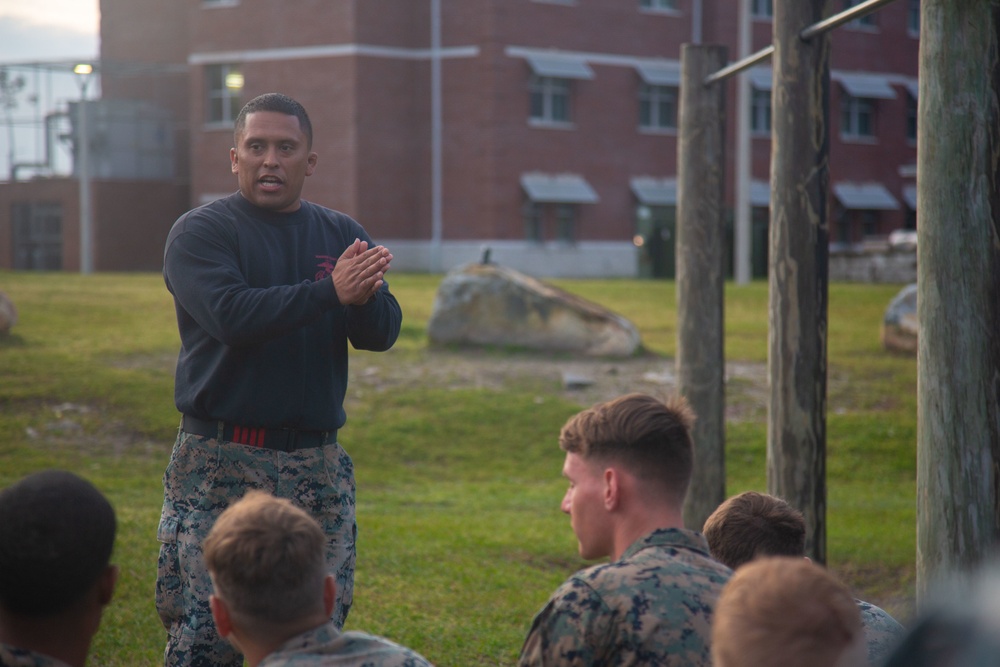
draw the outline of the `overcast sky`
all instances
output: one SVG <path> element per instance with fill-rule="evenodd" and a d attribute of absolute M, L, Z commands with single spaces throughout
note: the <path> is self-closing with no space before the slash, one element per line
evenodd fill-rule
<path fill-rule="evenodd" d="M 0 63 L 70 59 L 98 56 L 99 0 L 0 0 Z"/>

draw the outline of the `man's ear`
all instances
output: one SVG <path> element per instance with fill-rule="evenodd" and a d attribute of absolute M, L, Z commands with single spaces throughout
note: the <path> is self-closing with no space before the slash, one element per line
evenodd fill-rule
<path fill-rule="evenodd" d="M 238 157 L 237 150 L 234 146 L 230 151 L 231 165 L 231 171 L 234 175 L 238 173 Z"/>
<path fill-rule="evenodd" d="M 331 616 L 336 602 L 336 578 L 332 575 L 327 575 L 324 581 L 324 594 L 323 596 L 325 612 L 327 616 Z"/>
<path fill-rule="evenodd" d="M 104 572 L 100 576 L 98 582 L 98 587 L 99 601 L 102 606 L 106 606 L 111 602 L 119 575 L 120 571 L 118 565 L 108 565 Z"/>
<path fill-rule="evenodd" d="M 211 612 L 220 636 L 226 638 L 232 633 L 233 629 L 231 618 L 224 601 L 213 594 L 209 598 Z"/>
<path fill-rule="evenodd" d="M 603 494 L 604 506 L 606 510 L 611 511 L 615 510 L 618 506 L 620 502 L 621 490 L 621 476 L 619 471 L 612 467 L 604 469 L 603 478 Z"/>

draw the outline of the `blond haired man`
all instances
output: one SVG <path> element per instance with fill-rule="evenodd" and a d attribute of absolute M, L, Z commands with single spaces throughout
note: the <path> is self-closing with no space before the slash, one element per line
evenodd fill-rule
<path fill-rule="evenodd" d="M 715 667 L 758 667 L 762 665 L 780 665 L 784 667 L 860 667 L 868 664 L 860 613 L 849 590 L 825 569 L 805 559 L 793 557 L 766 557 L 741 567 L 726 585 L 718 602 L 712 633 L 712 656 Z"/>
<path fill-rule="evenodd" d="M 286 499 L 281 499 L 254 490 L 222 513 L 204 542 L 204 558 L 215 589 L 209 600 L 212 614 L 220 634 L 245 656 L 249 667 L 300 667 L 336 665 L 343 667 L 429 667 L 430 663 L 413 651 L 384 639 L 359 632 L 340 632 L 330 617 L 336 599 L 336 578 L 328 572 L 324 555 L 326 538 L 318 522 Z"/>
<path fill-rule="evenodd" d="M 579 571 L 560 586 L 534 620 L 519 657 L 522 667 L 545 665 L 575 666 L 624 665 L 707 667 L 710 663 L 710 627 L 715 602 L 731 570 L 710 557 L 707 545 L 699 533 L 683 529 L 682 508 L 691 475 L 693 454 L 690 430 L 695 416 L 680 396 L 665 402 L 643 394 L 630 394 L 593 407 L 572 417 L 560 432 L 559 444 L 566 453 L 563 473 L 570 483 L 562 503 L 585 559 L 609 557 L 611 562 Z"/>

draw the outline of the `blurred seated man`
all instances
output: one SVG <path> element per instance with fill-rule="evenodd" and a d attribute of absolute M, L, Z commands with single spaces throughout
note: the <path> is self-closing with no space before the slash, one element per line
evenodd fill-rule
<path fill-rule="evenodd" d="M 94 634 L 99 628 L 103 610 L 112 598 L 119 570 L 110 562 L 116 530 L 116 516 L 110 503 L 92 484 L 69 472 L 50 470 L 31 474 L 0 492 L 0 667 L 84 667 Z"/>
<path fill-rule="evenodd" d="M 703 536 L 683 526 L 682 509 L 692 472 L 693 446 L 690 431 L 695 416 L 680 396 L 665 402 L 642 394 L 630 394 L 585 410 L 570 419 L 561 430 L 559 444 L 566 454 L 562 473 L 570 483 L 560 508 L 568 514 L 583 559 L 610 558 L 610 562 L 579 571 L 560 586 L 534 620 L 520 653 L 521 667 L 548 665 L 570 666 L 645 665 L 700 667 L 710 665 L 711 620 L 716 600 L 731 571 L 711 558 Z"/>
<path fill-rule="evenodd" d="M 336 599 L 336 578 L 328 572 L 325 557 L 326 538 L 318 523 L 308 514 L 285 499 L 280 499 L 259 491 L 252 491 L 223 512 L 204 541 L 204 558 L 214 586 L 210 607 L 219 633 L 243 653 L 249 667 L 302 667 L 325 665 L 348 667 L 429 667 L 429 663 L 417 653 L 384 639 L 359 632 L 340 632 L 330 616 Z"/>
<path fill-rule="evenodd" d="M 717 605 L 712 634 L 712 654 L 714 667 L 757 667 L 773 665 L 784 667 L 861 667 L 868 664 L 859 611 L 849 590 L 824 568 L 798 557 L 765 557 L 746 564 L 736 571 L 724 588 Z"/>
<path fill-rule="evenodd" d="M 802 513 L 782 499 L 766 494 L 750 491 L 728 498 L 705 522 L 704 533 L 713 556 L 734 570 L 755 558 L 763 556 L 790 556 L 805 557 L 806 526 Z M 904 635 L 904 628 L 885 611 L 867 602 L 855 600 L 860 611 L 866 638 L 869 663 L 879 665 Z"/>

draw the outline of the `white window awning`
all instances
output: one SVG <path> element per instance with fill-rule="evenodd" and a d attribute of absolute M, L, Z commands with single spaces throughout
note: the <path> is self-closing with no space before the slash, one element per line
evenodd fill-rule
<path fill-rule="evenodd" d="M 523 174 L 521 178 L 521 185 L 530 200 L 537 203 L 595 203 L 599 201 L 597 194 L 583 177 L 575 174 L 563 174 L 553 175 L 534 172 Z"/>
<path fill-rule="evenodd" d="M 878 183 L 837 183 L 833 185 L 833 194 L 845 209 L 862 210 L 900 210 L 900 204 L 884 185 Z"/>
<path fill-rule="evenodd" d="M 917 208 L 917 189 L 915 185 L 908 185 L 903 187 L 902 196 L 903 194 L 903 199 L 908 208 L 916 212 Z"/>
<path fill-rule="evenodd" d="M 647 61 L 636 63 L 635 67 L 640 77 L 645 83 L 650 85 L 679 87 L 681 82 L 681 71 L 679 62 L 667 61 Z"/>
<path fill-rule="evenodd" d="M 770 183 L 767 181 L 752 180 L 750 184 L 750 202 L 752 207 L 770 207 Z"/>
<path fill-rule="evenodd" d="M 630 181 L 631 189 L 640 203 L 649 206 L 675 206 L 677 202 L 677 182 L 675 178 L 634 177 Z"/>
<path fill-rule="evenodd" d="M 840 84 L 849 95 L 861 98 L 894 99 L 898 96 L 886 76 L 869 74 L 835 72 L 830 76 Z"/>
<path fill-rule="evenodd" d="M 532 54 L 526 56 L 527 61 L 535 74 L 539 76 L 574 79 L 594 79 L 594 73 L 583 59 L 565 55 L 545 54 Z"/>
<path fill-rule="evenodd" d="M 905 87 L 914 100 L 918 99 L 919 85 L 919 81 L 916 79 L 906 80 Z"/>
<path fill-rule="evenodd" d="M 768 91 L 772 90 L 773 80 L 773 76 L 771 68 L 750 68 L 747 72 L 750 84 L 754 89 L 762 91 Z"/>

